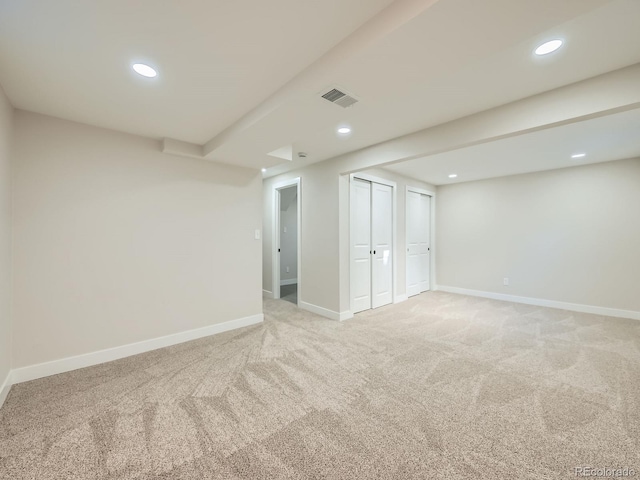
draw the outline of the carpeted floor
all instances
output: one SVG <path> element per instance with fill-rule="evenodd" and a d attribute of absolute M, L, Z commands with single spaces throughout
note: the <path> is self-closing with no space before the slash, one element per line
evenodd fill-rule
<path fill-rule="evenodd" d="M 288 301 L 266 301 L 264 324 L 69 373 L 14 386 L 0 414 L 0 478 L 5 479 L 348 479 L 512 479 L 575 478 L 574 467 L 631 467 L 640 475 L 640 322 L 487 300 L 432 291 L 396 305 L 365 312 L 342 324 L 299 310 Z"/>

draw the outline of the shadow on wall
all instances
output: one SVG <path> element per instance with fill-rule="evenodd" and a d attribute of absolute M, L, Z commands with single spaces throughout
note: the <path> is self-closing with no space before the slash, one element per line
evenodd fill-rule
<path fill-rule="evenodd" d="M 249 186 L 261 174 L 258 170 L 189 158 L 162 154 L 159 141 L 26 112 L 19 112 L 16 116 L 16 135 L 26 135 L 30 138 L 41 138 L 42 142 L 16 141 L 19 150 L 16 157 L 29 159 L 29 168 L 31 177 L 40 177 L 40 184 L 50 184 L 51 177 L 61 177 L 60 185 L 73 185 L 73 189 L 63 188 L 54 192 L 58 198 L 67 198 L 65 204 L 72 206 L 118 195 L 136 195 L 159 188 L 165 190 L 175 184 L 177 192 L 186 183 L 202 187 L 188 190 L 190 195 L 201 195 L 208 190 L 208 196 L 215 190 L 216 201 L 226 204 L 225 186 L 233 190 Z M 73 158 L 68 158 L 69 146 L 60 139 L 73 139 Z"/>

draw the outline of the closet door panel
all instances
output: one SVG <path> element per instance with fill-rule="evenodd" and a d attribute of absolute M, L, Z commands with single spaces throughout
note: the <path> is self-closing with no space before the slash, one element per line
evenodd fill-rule
<path fill-rule="evenodd" d="M 371 280 L 372 284 L 372 307 L 375 308 L 392 303 L 393 299 L 393 256 L 392 252 L 393 246 L 392 242 L 393 236 L 393 187 L 372 182 L 371 187 L 371 239 L 373 251 L 372 272 Z"/>
<path fill-rule="evenodd" d="M 420 256 L 419 279 L 420 293 L 430 289 L 430 226 L 431 204 L 431 197 L 424 195 L 420 195 L 420 200 L 421 204 L 420 211 L 420 225 L 419 248 Z"/>
<path fill-rule="evenodd" d="M 413 296 L 420 293 L 420 270 L 421 266 L 420 247 L 421 201 L 421 196 L 418 192 L 408 191 L 406 202 L 406 224 L 407 246 L 407 260 L 406 264 L 407 272 L 407 296 Z"/>
<path fill-rule="evenodd" d="M 360 179 L 354 178 L 351 185 L 351 238 L 352 246 L 351 285 L 353 309 L 354 314 L 371 308 L 371 199 L 371 183 Z"/>

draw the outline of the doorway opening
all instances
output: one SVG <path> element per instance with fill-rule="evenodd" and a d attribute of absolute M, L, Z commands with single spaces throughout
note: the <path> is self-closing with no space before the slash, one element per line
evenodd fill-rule
<path fill-rule="evenodd" d="M 300 194 L 300 179 L 299 178 L 277 185 L 274 191 L 275 195 L 274 202 L 274 233 L 273 290 L 274 298 L 285 300 L 298 306 L 301 294 L 300 256 L 300 225 L 301 221 Z"/>

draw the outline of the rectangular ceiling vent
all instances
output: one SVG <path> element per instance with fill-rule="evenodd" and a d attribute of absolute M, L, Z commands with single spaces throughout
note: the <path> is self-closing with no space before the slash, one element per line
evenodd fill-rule
<path fill-rule="evenodd" d="M 321 96 L 330 102 L 340 106 L 343 108 L 347 108 L 352 106 L 359 101 L 355 97 L 337 89 L 338 88 L 333 88 Z"/>

